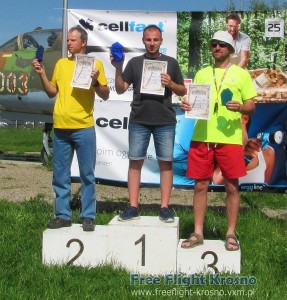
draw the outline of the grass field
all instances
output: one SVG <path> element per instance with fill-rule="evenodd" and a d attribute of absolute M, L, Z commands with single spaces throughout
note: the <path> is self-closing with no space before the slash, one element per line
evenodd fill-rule
<path fill-rule="evenodd" d="M 0 128 L 0 153 L 13 151 L 19 154 L 26 152 L 40 152 L 42 148 L 42 142 L 43 136 L 42 128 L 38 127 L 34 128 L 24 128 L 8 127 Z"/>
<path fill-rule="evenodd" d="M 173 299 L 188 298 L 188 292 L 193 291 L 195 299 L 246 299 L 286 299 L 287 276 L 286 271 L 287 251 L 286 228 L 286 221 L 275 219 L 270 219 L 254 206 L 244 211 L 240 215 L 237 231 L 240 240 L 242 255 L 241 272 L 240 276 L 244 276 L 256 278 L 256 283 L 252 285 L 232 284 L 210 285 L 206 275 L 206 284 L 186 287 L 179 285 L 164 285 L 162 281 L 160 285 L 130 285 L 130 274 L 123 269 L 110 266 L 102 266 L 88 269 L 74 266 L 54 266 L 50 267 L 43 265 L 41 256 L 42 246 L 42 234 L 52 214 L 52 207 L 40 197 L 20 203 L 11 203 L 0 199 L 0 209 L 1 213 L 0 222 L 1 229 L 0 248 L 0 259 L 1 263 L 0 274 L 0 291 L 2 299 L 122 299 L 164 299 L 169 298 Z M 226 229 L 225 213 L 209 209 L 206 218 L 205 239 L 224 239 L 224 233 Z M 175 212 L 180 219 L 180 238 L 188 237 L 193 221 L 193 216 L 190 210 L 186 208 Z M 98 212 L 96 224 L 107 224 L 117 212 L 112 213 Z M 142 215 L 152 215 L 152 211 L 142 211 Z M 74 222 L 78 217 L 77 210 L 74 214 Z M 214 237 L 214 227 L 218 236 Z"/>
<path fill-rule="evenodd" d="M 286 209 L 286 194 L 261 193 L 252 192 L 240 194 L 245 208 L 241 210 L 237 228 L 237 234 L 240 241 L 242 254 L 241 269 L 241 276 L 256 278 L 256 283 L 251 285 L 236 284 L 210 285 L 206 275 L 206 284 L 200 285 L 185 286 L 172 284 L 167 286 L 162 282 L 158 285 L 130 285 L 130 274 L 122 268 L 115 268 L 111 265 L 92 268 L 86 268 L 73 266 L 47 266 L 42 264 L 42 234 L 53 214 L 53 208 L 40 196 L 18 203 L 9 202 L 0 199 L 0 224 L 1 228 L 0 243 L 0 299 L 18 300 L 35 299 L 123 299 L 180 299 L 184 298 L 205 299 L 286 299 L 287 275 L 286 271 L 287 255 L 287 228 L 286 219 L 271 218 L 261 211 L 265 208 L 271 210 Z M 15 151 L 15 145 L 21 145 L 21 152 L 34 151 L 41 144 L 41 129 L 18 132 L 13 130 L 3 135 L 4 129 L 0 129 L 0 151 Z M 206 239 L 224 239 L 226 228 L 226 218 L 224 209 L 208 208 L 204 234 Z M 180 218 L 179 233 L 180 238 L 186 238 L 190 233 L 193 223 L 193 212 L 185 206 L 173 212 Z M 112 212 L 98 211 L 96 225 L 106 225 L 118 212 Z M 156 215 L 156 211 L 142 210 L 141 215 Z M 29 136 L 40 136 L 40 141 L 28 142 Z M 75 211 L 73 217 L 75 224 L 78 219 L 79 211 Z M 218 193 L 218 197 L 225 197 L 224 193 Z M 19 141 L 15 141 L 14 134 L 19 137 Z M 3 142 L 7 143 L 4 150 Z M 232 278 L 238 276 L 234 274 Z"/>

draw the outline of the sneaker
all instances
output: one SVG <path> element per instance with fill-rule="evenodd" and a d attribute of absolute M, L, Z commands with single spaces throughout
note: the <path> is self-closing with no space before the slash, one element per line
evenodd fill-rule
<path fill-rule="evenodd" d="M 174 222 L 174 217 L 172 212 L 166 207 L 162 208 L 161 207 L 159 214 L 159 219 L 163 222 L 167 223 L 171 223 Z"/>
<path fill-rule="evenodd" d="M 84 218 L 80 221 L 82 222 L 83 231 L 94 231 L 95 229 L 94 219 L 90 218 Z"/>
<path fill-rule="evenodd" d="M 138 208 L 130 206 L 131 207 L 129 207 L 118 217 L 118 221 L 128 221 L 141 218 L 140 217 Z"/>
<path fill-rule="evenodd" d="M 50 222 L 47 226 L 47 228 L 54 229 L 58 229 L 64 227 L 68 227 L 72 226 L 71 220 L 66 220 L 58 217 L 56 218 Z"/>

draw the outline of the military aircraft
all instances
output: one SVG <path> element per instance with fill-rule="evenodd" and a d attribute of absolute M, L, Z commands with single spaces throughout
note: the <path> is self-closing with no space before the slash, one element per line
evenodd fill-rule
<path fill-rule="evenodd" d="M 39 46 L 44 47 L 44 54 L 43 58 L 48 78 L 51 77 L 56 62 L 61 56 L 62 42 L 61 37 L 62 33 L 62 29 L 49 29 L 43 30 L 37 27 L 34 31 L 21 34 L 11 39 L 7 42 L 0 46 L 0 108 L 1 112 L 15 112 L 22 113 L 25 119 L 30 117 L 24 114 L 31 114 L 33 119 L 33 114 L 40 114 L 43 121 L 51 121 L 51 117 L 53 108 L 53 102 L 47 97 L 43 91 L 41 82 L 39 76 L 33 72 L 32 65 L 32 60 L 36 57 L 36 52 Z"/>
<path fill-rule="evenodd" d="M 44 50 L 43 55 L 43 60 L 45 63 L 45 67 L 48 78 L 51 78 L 56 61 L 61 57 L 62 45 L 62 29 L 43 29 L 38 26 L 35 30 L 18 35 L 0 46 L 0 117 L 3 119 L 9 119 L 31 121 L 40 121 L 45 122 L 45 126 L 43 140 L 43 148 L 41 153 L 44 160 L 51 154 L 49 145 L 51 142 L 50 133 L 52 129 L 52 114 L 55 99 L 49 99 L 45 92 L 43 91 L 41 82 L 39 76 L 32 70 L 32 61 L 36 56 L 37 49 L 41 46 Z"/>

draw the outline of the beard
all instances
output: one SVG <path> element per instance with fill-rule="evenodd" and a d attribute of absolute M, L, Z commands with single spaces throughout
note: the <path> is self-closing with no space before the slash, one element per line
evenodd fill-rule
<path fill-rule="evenodd" d="M 229 53 L 225 54 L 220 52 L 214 52 L 216 53 L 212 53 L 212 55 L 215 61 L 218 62 L 223 62 L 230 57 L 230 54 Z M 216 55 L 218 53 L 221 55 Z"/>

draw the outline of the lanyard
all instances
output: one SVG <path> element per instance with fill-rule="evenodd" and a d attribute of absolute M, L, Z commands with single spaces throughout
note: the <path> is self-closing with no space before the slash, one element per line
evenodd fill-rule
<path fill-rule="evenodd" d="M 213 77 L 216 90 L 217 95 L 216 102 L 214 106 L 214 113 L 217 113 L 218 109 L 218 99 L 221 88 L 226 75 L 229 68 L 231 64 L 232 63 L 229 63 L 222 77 L 221 81 L 219 85 L 219 87 L 217 87 L 216 77 L 215 73 L 215 69 L 213 66 Z"/>

